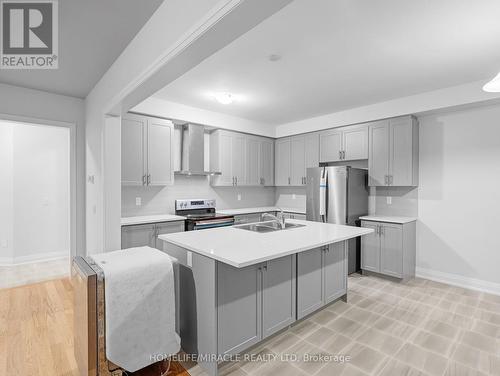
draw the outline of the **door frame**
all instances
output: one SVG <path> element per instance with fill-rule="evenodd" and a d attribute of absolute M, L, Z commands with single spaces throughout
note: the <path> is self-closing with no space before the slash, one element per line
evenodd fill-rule
<path fill-rule="evenodd" d="M 69 175 L 70 177 L 69 182 L 70 200 L 69 207 L 70 229 L 70 262 L 77 254 L 77 183 L 77 176 L 76 137 L 76 123 L 52 120 L 40 118 L 0 113 L 0 120 L 18 123 L 24 123 L 41 126 L 50 126 L 63 127 L 69 129 Z"/>

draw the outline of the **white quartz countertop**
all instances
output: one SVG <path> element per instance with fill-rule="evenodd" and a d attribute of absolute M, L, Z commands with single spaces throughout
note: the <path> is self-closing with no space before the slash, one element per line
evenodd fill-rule
<path fill-rule="evenodd" d="M 298 220 L 290 220 L 286 222 L 302 224 L 306 226 L 265 233 L 259 233 L 237 228 L 241 226 L 224 227 L 195 231 L 167 234 L 158 236 L 161 240 L 238 268 L 244 267 L 285 256 L 372 233 L 373 229 Z"/>
<path fill-rule="evenodd" d="M 402 224 L 413 222 L 417 220 L 417 217 L 391 216 L 367 215 L 369 216 L 363 216 L 359 218 L 362 220 L 384 222 Z"/>
<path fill-rule="evenodd" d="M 121 226 L 130 225 L 144 224 L 153 223 L 164 222 L 179 221 L 183 221 L 187 218 L 181 216 L 167 214 L 163 214 L 159 215 L 140 216 L 128 217 L 121 217 Z"/>
<path fill-rule="evenodd" d="M 217 213 L 227 215 L 242 215 L 256 213 L 279 211 L 280 209 L 279 207 L 272 206 L 268 207 L 254 207 L 250 208 L 230 209 L 217 210 Z M 306 213 L 305 209 L 287 208 L 281 208 L 284 212 L 302 214 Z"/>

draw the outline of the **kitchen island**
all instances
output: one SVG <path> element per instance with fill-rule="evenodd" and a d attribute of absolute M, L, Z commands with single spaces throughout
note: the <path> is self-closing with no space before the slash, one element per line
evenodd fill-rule
<path fill-rule="evenodd" d="M 200 366 L 211 375 L 218 375 L 218 364 L 229 359 L 231 355 L 238 354 L 297 321 L 340 298 L 346 299 L 347 289 L 347 255 L 346 240 L 372 233 L 372 229 L 295 220 L 289 222 L 294 227 L 273 231 L 258 231 L 247 226 L 237 226 L 162 235 L 158 236 L 164 243 L 163 251 L 179 260 L 181 347 L 189 354 L 197 354 Z"/>

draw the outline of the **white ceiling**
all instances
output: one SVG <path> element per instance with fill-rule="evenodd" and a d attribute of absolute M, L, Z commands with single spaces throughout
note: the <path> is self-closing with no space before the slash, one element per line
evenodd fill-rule
<path fill-rule="evenodd" d="M 405 96 L 492 77 L 500 70 L 500 0 L 381 0 L 377 1 L 355 0 L 295 0 L 295 1 L 157 93 L 157 98 L 272 124 L 279 124 Z M 219 104 L 209 94 L 216 91 L 228 91 L 240 96 L 240 100 L 230 105 Z M 278 62 L 270 62 L 267 57 L 272 54 L 283 56 Z"/>
<path fill-rule="evenodd" d="M 59 70 L 0 70 L 0 82 L 13 85 L 36 89 L 83 98 L 87 95 L 110 66 L 164 0 L 61 0 L 59 4 Z"/>

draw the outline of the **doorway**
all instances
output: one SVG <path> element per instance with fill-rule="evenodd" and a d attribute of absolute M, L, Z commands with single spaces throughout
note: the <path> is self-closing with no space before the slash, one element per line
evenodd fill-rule
<path fill-rule="evenodd" d="M 69 276 L 72 247 L 72 131 L 71 127 L 36 123 L 6 120 L 0 120 L 0 169 L 1 173 L 0 186 L 0 288 L 9 288 Z"/>

